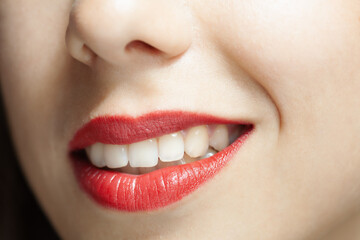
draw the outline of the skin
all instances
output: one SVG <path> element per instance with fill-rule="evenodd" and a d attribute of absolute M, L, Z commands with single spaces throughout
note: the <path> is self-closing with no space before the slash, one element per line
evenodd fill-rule
<path fill-rule="evenodd" d="M 268 240 L 303 239 L 358 239 L 360 235 L 360 139 L 360 4 L 358 0 L 278 0 L 274 1 L 202 0 L 193 1 L 139 0 L 78 0 L 74 6 L 72 1 L 20 0 L 0 0 L 0 70 L 1 88 L 14 141 L 22 168 L 41 205 L 61 237 L 67 239 L 260 239 Z M 255 126 L 255 132 L 234 158 L 216 177 L 189 196 L 166 208 L 154 212 L 129 214 L 110 210 L 96 204 L 79 188 L 67 156 L 67 147 L 74 134 L 83 123 L 96 116 L 107 114 L 123 114 L 137 116 L 156 110 L 176 110 L 197 111 L 227 118 L 251 121 Z M 88 51 L 81 52 L 78 43 L 86 43 Z"/>

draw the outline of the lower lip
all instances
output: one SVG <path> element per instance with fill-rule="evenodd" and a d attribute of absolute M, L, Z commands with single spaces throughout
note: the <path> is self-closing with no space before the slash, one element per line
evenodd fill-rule
<path fill-rule="evenodd" d="M 75 174 L 83 190 L 93 199 L 102 206 L 109 208 L 127 212 L 150 211 L 165 207 L 180 200 L 197 189 L 204 183 L 220 171 L 233 157 L 238 151 L 249 136 L 253 130 L 249 130 L 238 138 L 235 142 L 220 152 L 211 157 L 183 165 L 167 167 L 142 175 L 134 175 L 108 170 L 96 168 L 87 161 L 76 156 L 72 156 Z"/>

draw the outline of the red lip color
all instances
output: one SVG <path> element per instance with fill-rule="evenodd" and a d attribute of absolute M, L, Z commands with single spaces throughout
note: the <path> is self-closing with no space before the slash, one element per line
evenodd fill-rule
<path fill-rule="evenodd" d="M 183 112 L 166 111 L 147 114 L 136 118 L 124 116 L 104 116 L 93 119 L 79 130 L 69 144 L 70 153 L 76 176 L 83 190 L 88 193 L 90 197 L 103 206 L 123 211 L 131 212 L 155 210 L 169 205 L 178 201 L 195 190 L 202 184 L 214 176 L 233 156 L 240 148 L 251 133 L 253 128 L 251 124 L 223 119 L 207 115 Z M 243 134 L 232 144 L 212 157 L 187 164 L 159 169 L 143 175 L 132 175 L 110 170 L 96 168 L 83 156 L 74 153 L 79 150 L 98 142 L 106 144 L 128 144 L 174 132 L 194 126 L 207 124 L 241 124 L 249 126 L 247 131 Z"/>

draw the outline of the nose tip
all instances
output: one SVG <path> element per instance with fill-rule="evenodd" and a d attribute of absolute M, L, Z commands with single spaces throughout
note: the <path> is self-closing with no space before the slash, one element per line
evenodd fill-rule
<path fill-rule="evenodd" d="M 173 58 L 182 54 L 188 49 L 191 44 L 191 27 L 189 23 L 189 15 L 185 7 L 176 1 L 160 0 L 149 1 L 137 0 L 79 0 L 74 3 L 70 15 L 69 22 L 66 34 L 66 42 L 69 53 L 77 60 L 87 65 L 91 66 L 98 57 L 113 65 L 122 65 L 132 61 L 135 58 L 143 58 L 147 55 L 157 56 L 166 59 Z"/>

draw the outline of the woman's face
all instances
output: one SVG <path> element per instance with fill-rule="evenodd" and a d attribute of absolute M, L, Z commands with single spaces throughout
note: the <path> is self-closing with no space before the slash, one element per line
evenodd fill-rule
<path fill-rule="evenodd" d="M 288 239 L 318 239 L 354 214 L 360 206 L 360 96 L 360 2 L 356 0 L 278 0 L 274 1 L 254 0 L 247 1 L 227 0 L 168 1 L 164 0 L 80 0 L 76 1 L 16 0 L 0 0 L 0 72 L 1 86 L 13 138 L 22 168 L 39 201 L 60 235 L 67 239 Z M 182 198 L 145 211 L 105 206 L 87 191 L 96 187 L 90 184 L 86 190 L 74 173 L 74 162 L 69 156 L 69 145 L 80 128 L 98 116 L 119 116 L 119 124 L 128 127 L 121 118 L 148 116 L 154 113 L 176 111 L 181 114 L 166 115 L 165 125 L 170 127 L 175 118 L 182 119 L 181 112 L 211 116 L 218 119 L 251 123 L 254 128 L 242 146 L 213 177 Z M 88 144 L 98 141 L 108 144 L 105 140 L 92 139 Z M 134 130 L 130 138 L 136 138 L 138 133 Z M 162 196 L 173 198 L 171 191 Z M 93 171 L 109 172 L 91 167 Z M 146 187 L 152 188 L 151 183 L 144 183 Z M 199 146 L 195 138 L 193 146 Z M 135 142 L 128 139 L 126 144 Z"/>

